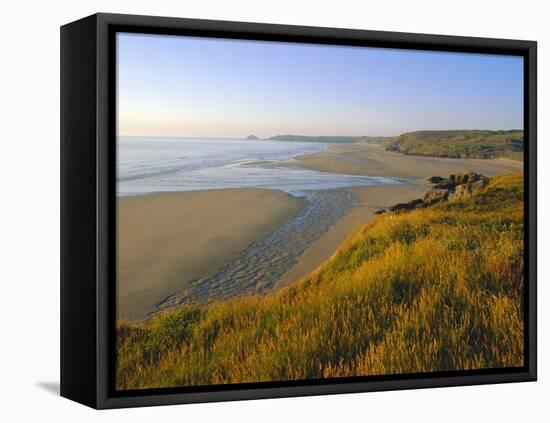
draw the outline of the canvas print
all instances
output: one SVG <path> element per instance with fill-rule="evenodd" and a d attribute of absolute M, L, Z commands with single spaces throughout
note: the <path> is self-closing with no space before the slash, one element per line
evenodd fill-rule
<path fill-rule="evenodd" d="M 278 382 L 522 367 L 524 363 L 524 58 L 516 56 L 124 33 L 116 34 L 117 135 L 116 140 L 116 389 L 179 388 L 262 382 Z"/>

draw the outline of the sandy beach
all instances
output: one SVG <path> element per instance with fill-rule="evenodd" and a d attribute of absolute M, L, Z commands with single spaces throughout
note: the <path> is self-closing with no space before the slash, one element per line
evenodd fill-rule
<path fill-rule="evenodd" d="M 410 183 L 392 186 L 359 187 L 347 189 L 357 197 L 357 204 L 323 236 L 313 244 L 300 258 L 297 264 L 290 269 L 277 283 L 277 288 L 285 287 L 313 271 L 334 253 L 338 247 L 353 230 L 357 226 L 366 223 L 374 217 L 376 210 L 389 207 L 397 203 L 409 201 L 423 196 L 429 186 L 426 179 L 432 176 L 447 176 L 453 173 L 472 171 L 488 176 L 523 170 L 523 162 L 505 159 L 492 160 L 422 157 L 387 151 L 379 144 L 355 143 L 353 144 L 332 144 L 326 151 L 298 157 L 295 165 L 319 171 L 371 176 L 387 176 L 408 179 Z"/>
<path fill-rule="evenodd" d="M 225 263 L 233 259 L 250 243 L 266 236 L 295 215 L 304 206 L 304 201 L 279 191 L 255 189 L 233 189 L 159 194 L 135 197 L 118 198 L 118 214 L 117 313 L 119 318 L 135 319 L 143 317 L 168 296 L 185 288 L 192 280 L 212 274 Z"/>
<path fill-rule="evenodd" d="M 506 159 L 487 160 L 479 159 L 460 159 L 413 156 L 396 152 L 386 151 L 380 144 L 356 143 L 354 144 L 333 144 L 325 151 L 298 157 L 295 165 L 319 171 L 341 173 L 368 176 L 393 176 L 414 179 L 423 179 L 433 176 L 448 176 L 449 174 L 470 171 L 474 171 L 487 176 L 492 176 L 503 173 L 521 171 L 523 167 L 523 162 Z"/>
<path fill-rule="evenodd" d="M 416 157 L 386 151 L 377 144 L 340 144 L 318 153 L 301 156 L 292 165 L 325 172 L 372 176 L 399 177 L 407 182 L 395 185 L 379 185 L 313 192 L 307 199 L 293 197 L 281 191 L 262 189 L 223 189 L 118 198 L 118 291 L 117 313 L 119 318 L 132 320 L 145 318 L 149 313 L 195 301 L 208 301 L 257 292 L 266 292 L 287 286 L 314 270 L 333 254 L 338 247 L 356 227 L 369 221 L 379 209 L 422 197 L 428 186 L 426 178 L 437 175 L 442 176 L 465 171 L 475 171 L 488 176 L 520 170 L 524 164 L 509 160 L 481 160 Z"/>

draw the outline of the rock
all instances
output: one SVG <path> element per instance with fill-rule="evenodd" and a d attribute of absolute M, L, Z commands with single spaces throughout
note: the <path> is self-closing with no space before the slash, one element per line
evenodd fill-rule
<path fill-rule="evenodd" d="M 478 181 L 482 179 L 482 175 L 479 174 L 475 172 L 468 172 L 466 173 L 460 173 L 456 175 L 452 175 L 450 176 L 455 176 L 455 183 L 457 186 Z"/>
<path fill-rule="evenodd" d="M 450 178 L 445 178 L 438 176 L 433 176 L 428 179 L 429 183 L 435 184 L 433 188 L 440 189 L 454 189 L 455 185 L 456 175 L 451 175 Z"/>
<path fill-rule="evenodd" d="M 457 198 L 463 197 L 467 195 L 471 194 L 471 189 L 470 191 L 471 186 L 466 184 L 462 184 L 464 185 L 457 186 L 454 193 L 454 197 Z"/>
<path fill-rule="evenodd" d="M 416 199 L 409 202 L 396 204 L 388 209 L 393 212 L 408 211 L 415 209 L 427 207 L 449 200 L 450 197 L 458 198 L 474 194 L 485 188 L 489 182 L 489 178 L 475 172 L 464 172 L 466 173 L 451 174 L 448 179 L 437 176 L 433 176 L 428 179 L 429 183 L 436 184 L 432 188 L 427 191 L 423 199 Z M 376 211 L 375 214 L 384 214 L 387 210 L 381 209 Z"/>
<path fill-rule="evenodd" d="M 421 199 L 416 199 L 406 203 L 399 203 L 391 207 L 390 206 L 390 211 L 406 211 L 414 209 L 423 206 L 423 200 Z"/>
<path fill-rule="evenodd" d="M 428 181 L 432 184 L 437 184 L 445 180 L 445 178 L 438 176 L 433 176 L 429 178 L 428 177 Z"/>
<path fill-rule="evenodd" d="M 475 181 L 471 182 L 467 182 L 457 186 L 454 193 L 454 197 L 458 198 L 474 194 L 480 191 L 488 185 L 489 178 L 483 176 L 476 173 L 480 177 L 470 178 Z"/>
<path fill-rule="evenodd" d="M 245 139 L 250 140 L 256 140 L 260 139 L 256 136 L 252 134 L 250 135 Z"/>
<path fill-rule="evenodd" d="M 454 180 L 452 181 L 449 179 L 443 179 L 443 180 L 436 184 L 433 188 L 435 189 L 446 190 L 450 190 L 454 189 L 456 185 L 455 184 Z"/>
<path fill-rule="evenodd" d="M 445 201 L 449 198 L 450 193 L 450 189 L 441 189 L 431 188 L 426 194 L 423 201 L 424 205 L 427 206 L 435 204 L 440 202 Z"/>
<path fill-rule="evenodd" d="M 438 180 L 435 184 L 434 188 L 441 189 L 445 189 L 453 191 L 455 190 L 455 187 L 473 182 L 477 182 L 483 178 L 483 176 L 475 172 L 464 172 L 466 173 L 451 174 L 448 179 L 441 178 L 435 177 L 430 178 L 430 182 L 433 179 Z"/>
<path fill-rule="evenodd" d="M 473 188 L 473 192 L 475 192 L 479 191 L 484 188 L 489 184 L 490 178 L 487 177 L 482 175 L 480 180 L 473 183 L 472 185 L 474 189 Z"/>

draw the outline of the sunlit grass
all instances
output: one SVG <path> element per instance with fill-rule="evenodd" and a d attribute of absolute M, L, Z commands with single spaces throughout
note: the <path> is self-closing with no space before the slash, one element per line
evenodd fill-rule
<path fill-rule="evenodd" d="M 202 306 L 186 306 L 161 314 L 141 326 L 120 322 L 117 329 L 117 361 L 116 384 L 118 389 L 127 389 L 317 378 L 523 366 L 523 178 L 520 173 L 493 178 L 484 191 L 472 197 L 402 214 L 386 213 L 353 232 L 332 258 L 317 271 L 291 286 L 270 295 L 249 297 Z"/>

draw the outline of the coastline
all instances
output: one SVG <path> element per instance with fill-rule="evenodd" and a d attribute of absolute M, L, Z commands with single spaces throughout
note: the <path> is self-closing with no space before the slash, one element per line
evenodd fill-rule
<path fill-rule="evenodd" d="M 461 159 L 406 155 L 402 153 L 385 150 L 382 145 L 369 143 L 355 143 L 351 144 L 331 144 L 326 151 L 298 156 L 292 166 L 325 172 L 342 173 L 364 176 L 375 176 L 396 177 L 415 180 L 423 180 L 432 176 L 447 176 L 454 173 L 473 171 L 490 177 L 499 174 L 519 171 L 523 170 L 523 162 L 507 159 Z"/>
<path fill-rule="evenodd" d="M 415 183 L 406 183 L 397 185 L 383 185 L 364 187 L 354 187 L 345 189 L 345 191 L 352 193 L 357 200 L 356 204 L 321 237 L 311 245 L 300 257 L 297 263 L 281 277 L 274 288 L 278 289 L 288 286 L 311 273 L 333 255 L 346 238 L 359 226 L 369 222 L 375 216 L 375 212 L 383 208 L 387 208 L 397 203 L 409 201 L 423 196 L 426 190 L 426 185 Z"/>
<path fill-rule="evenodd" d="M 329 258 L 356 227 L 369 222 L 377 210 L 422 197 L 429 186 L 427 177 L 473 171 L 489 176 L 521 169 L 524 164 L 510 160 L 450 159 L 412 156 L 386 151 L 379 145 L 359 144 L 332 144 L 327 150 L 297 157 L 292 166 L 326 172 L 368 176 L 398 177 L 408 181 L 400 184 L 345 188 L 326 191 L 312 191 L 318 198 L 298 198 L 277 190 L 246 188 L 163 193 L 118 199 L 119 223 L 119 252 L 117 294 L 117 314 L 119 319 L 140 320 L 157 311 L 187 303 L 227 299 L 244 294 L 268 292 L 285 287 L 309 274 Z M 315 200 L 324 203 L 315 210 Z"/>
<path fill-rule="evenodd" d="M 308 275 L 332 256 L 341 244 L 357 226 L 367 223 L 374 218 L 377 210 L 423 197 L 430 185 L 426 179 L 432 176 L 447 176 L 453 173 L 467 172 L 472 171 L 488 176 L 523 170 L 523 162 L 506 159 L 459 159 L 406 155 L 402 153 L 387 151 L 380 144 L 364 143 L 354 143 L 352 144 L 331 144 L 327 150 L 321 152 L 299 156 L 293 166 L 301 167 L 324 172 L 345 173 L 364 176 L 398 177 L 410 181 L 404 184 L 395 185 L 347 188 L 358 198 L 358 203 L 322 237 L 314 243 L 310 247 L 300 258 L 297 264 L 286 273 L 276 285 L 277 289 L 285 287 Z"/>

